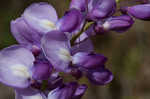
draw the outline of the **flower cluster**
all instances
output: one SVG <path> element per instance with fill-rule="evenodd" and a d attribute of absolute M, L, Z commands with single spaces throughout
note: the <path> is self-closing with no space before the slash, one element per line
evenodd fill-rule
<path fill-rule="evenodd" d="M 55 10 L 50 4 L 42 2 L 33 4 L 26 8 L 21 16 L 15 20 L 11 21 L 11 31 L 13 35 L 19 44 L 11 46 L 0 51 L 0 82 L 9 86 L 13 87 L 16 93 L 16 99 L 81 99 L 87 89 L 87 85 L 83 84 L 80 84 L 77 82 L 80 78 L 85 77 L 93 84 L 98 85 L 103 85 L 107 84 L 112 81 L 113 77 L 112 73 L 105 67 L 105 63 L 107 62 L 107 58 L 103 55 L 94 52 L 94 48 L 90 39 L 90 36 L 101 35 L 109 31 L 124 32 L 128 30 L 132 26 L 134 22 L 134 17 L 138 19 L 145 20 L 150 20 L 150 4 L 141 4 L 128 7 L 122 7 L 118 10 L 121 14 L 120 16 L 116 16 L 115 13 L 118 12 L 117 8 L 117 1 L 113 0 L 72 0 L 70 4 L 69 10 L 65 13 L 63 17 L 58 19 L 57 14 Z M 64 81 L 64 77 L 73 77 L 75 81 L 68 82 Z"/>

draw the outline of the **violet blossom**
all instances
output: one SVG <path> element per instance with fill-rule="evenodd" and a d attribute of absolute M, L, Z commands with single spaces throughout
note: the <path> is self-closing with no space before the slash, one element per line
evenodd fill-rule
<path fill-rule="evenodd" d="M 108 58 L 101 54 L 95 52 L 94 47 L 90 38 L 91 36 L 95 36 L 99 34 L 104 34 L 110 31 L 120 32 L 124 32 L 128 30 L 133 25 L 134 21 L 132 15 L 138 19 L 149 20 L 150 14 L 149 4 L 145 4 L 137 5 L 129 7 L 124 7 L 121 9 L 122 15 L 118 16 L 115 15 L 116 11 L 116 7 L 117 2 L 114 0 L 71 0 L 70 7 L 61 18 L 58 18 L 56 11 L 53 6 L 47 3 L 43 2 L 31 4 L 29 7 L 27 7 L 21 16 L 15 20 L 11 21 L 11 31 L 13 35 L 19 44 L 15 45 L 5 48 L 0 51 L 0 82 L 13 88 L 14 88 L 16 95 L 16 99 L 81 99 L 87 89 L 87 85 L 83 84 L 80 85 L 77 80 L 85 76 L 92 84 L 97 85 L 105 85 L 109 83 L 113 80 L 113 75 L 111 71 L 106 67 L 106 63 Z M 69 75 L 77 79 L 76 81 L 64 82 L 65 77 L 59 74 Z"/>

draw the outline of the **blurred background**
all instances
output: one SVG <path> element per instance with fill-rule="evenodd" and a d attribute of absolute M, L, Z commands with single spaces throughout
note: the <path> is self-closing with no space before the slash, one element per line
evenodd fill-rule
<path fill-rule="evenodd" d="M 134 25 L 128 32 L 122 33 L 123 34 L 113 32 L 109 33 L 106 33 L 105 35 L 94 37 L 92 39 L 95 46 L 95 50 L 98 52 L 103 54 L 109 58 L 109 60 L 107 64 L 107 67 L 113 72 L 114 76 L 114 80 L 109 84 L 105 86 L 96 86 L 88 83 L 89 87 L 89 88 L 83 98 L 84 99 L 150 99 L 150 22 L 136 20 L 135 24 Z M 69 1 L 70 0 L 1 0 L 0 5 L 0 49 L 5 48 L 3 47 L 8 47 L 9 45 L 16 44 L 15 40 L 11 34 L 10 29 L 10 21 L 19 17 L 26 7 L 30 5 L 31 3 L 35 2 L 44 1 L 48 2 L 53 5 L 56 9 L 60 18 L 63 15 L 64 11 L 68 9 Z M 0 84 L 0 99 L 14 99 L 14 94 L 13 90 L 9 87 Z M 80 82 L 86 82 L 87 84 L 87 79 L 84 79 Z M 123 5 L 127 4 L 131 4 L 131 2 L 125 2 L 127 3 L 123 3 Z"/>

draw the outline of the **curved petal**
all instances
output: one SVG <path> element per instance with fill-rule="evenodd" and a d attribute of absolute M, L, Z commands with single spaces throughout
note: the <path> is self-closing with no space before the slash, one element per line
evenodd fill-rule
<path fill-rule="evenodd" d="M 74 8 L 84 12 L 84 10 L 85 12 L 88 5 L 86 4 L 88 3 L 87 0 L 71 0 L 70 7 L 70 9 Z"/>
<path fill-rule="evenodd" d="M 22 17 L 19 18 L 18 18 L 15 20 L 11 21 L 11 31 L 14 36 L 19 43 L 22 44 L 26 45 L 31 47 L 31 46 L 35 45 L 39 46 L 40 45 L 40 41 L 42 34 L 39 33 L 34 31 L 27 25 Z"/>
<path fill-rule="evenodd" d="M 87 72 L 87 76 L 90 82 L 97 85 L 104 85 L 110 83 L 113 79 L 113 75 L 108 69 L 102 68 L 100 69 L 99 69 L 92 71 L 89 70 L 89 72 Z"/>
<path fill-rule="evenodd" d="M 53 29 L 55 29 L 55 24 L 58 19 L 56 11 L 50 4 L 42 2 L 38 3 L 35 3 L 31 5 L 27 8 L 25 10 L 23 14 L 23 16 L 28 25 L 36 31 L 39 32 L 43 32 L 45 33 L 51 31 Z"/>
<path fill-rule="evenodd" d="M 82 24 L 83 20 L 83 16 L 80 11 L 79 11 L 76 9 L 71 9 L 67 12 L 66 13 L 59 21 L 58 20 L 57 27 L 58 29 L 63 32 L 72 32 L 78 30 Z"/>
<path fill-rule="evenodd" d="M 42 42 L 41 44 L 43 45 L 41 45 L 46 57 L 47 57 L 47 58 L 52 64 L 56 70 L 58 70 L 65 71 L 68 67 L 69 64 L 72 59 L 70 52 L 70 47 L 69 40 L 66 35 L 62 32 L 58 31 L 52 31 L 48 33 L 42 38 Z"/>
<path fill-rule="evenodd" d="M 72 54 L 74 54 L 78 52 L 90 52 L 94 51 L 94 48 L 91 40 L 86 33 L 82 33 L 81 35 L 76 41 L 77 44 L 72 47 L 71 50 Z"/>
<path fill-rule="evenodd" d="M 40 93 L 36 90 L 30 89 L 32 88 L 29 88 L 25 89 L 21 89 L 17 90 L 19 89 L 15 90 L 15 99 L 46 99 L 46 96 L 44 94 Z"/>
<path fill-rule="evenodd" d="M 42 60 L 37 60 L 34 62 L 34 66 L 32 72 L 33 70 L 33 74 L 32 77 L 36 80 L 47 80 L 50 76 L 50 75 L 52 72 L 52 66 L 48 61 Z"/>
<path fill-rule="evenodd" d="M 120 16 L 115 16 L 107 19 L 103 25 L 104 30 L 108 31 L 109 30 L 120 32 L 124 32 L 130 28 L 134 22 L 134 20 L 132 19 L 133 18 L 127 15 L 122 15 Z"/>
<path fill-rule="evenodd" d="M 73 57 L 73 59 L 72 63 L 78 66 L 79 66 L 89 69 L 94 69 L 102 66 L 106 63 L 107 59 L 106 57 L 100 54 L 96 54 L 92 52 L 93 53 L 83 52 L 78 52 L 80 53 L 76 53 Z"/>
<path fill-rule="evenodd" d="M 88 18 L 92 20 L 102 19 L 103 18 L 108 17 L 108 16 L 113 14 L 115 12 L 116 8 L 116 1 L 114 0 L 90 0 L 89 5 L 89 11 Z"/>
<path fill-rule="evenodd" d="M 22 47 L 17 45 L 12 45 L 14 46 L 11 46 L 2 50 L 1 52 L 0 50 L 0 82 L 1 82 L 7 85 L 14 87 L 20 88 L 24 88 L 28 87 L 30 83 L 29 84 L 30 80 L 29 79 L 31 78 L 30 69 L 32 68 L 34 60 L 35 60 L 34 57 L 30 51 Z"/>
<path fill-rule="evenodd" d="M 139 4 L 141 5 L 137 5 L 130 7 L 127 8 L 128 13 L 135 17 L 139 19 L 148 20 L 150 20 L 150 4 Z"/>
<path fill-rule="evenodd" d="M 78 88 L 76 90 L 74 94 L 74 98 L 72 99 L 81 99 L 81 98 L 85 93 L 88 87 L 86 86 L 88 85 L 83 85 L 85 84 L 78 86 Z"/>
<path fill-rule="evenodd" d="M 59 87 L 51 91 L 48 95 L 48 99 L 73 99 L 73 96 L 78 86 L 78 84 L 74 82 L 72 82 L 70 83 L 63 86 L 65 87 L 60 88 L 62 87 Z"/>

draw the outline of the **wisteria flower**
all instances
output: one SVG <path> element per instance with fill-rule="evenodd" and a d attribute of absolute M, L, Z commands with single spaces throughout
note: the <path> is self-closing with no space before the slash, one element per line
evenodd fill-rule
<path fill-rule="evenodd" d="M 106 63 L 108 58 L 102 54 L 95 52 L 94 44 L 92 43 L 91 36 L 96 36 L 99 34 L 103 34 L 107 33 L 111 31 L 120 32 L 124 32 L 130 29 L 134 23 L 133 17 L 143 20 L 149 20 L 150 16 L 150 9 L 149 4 L 143 4 L 120 8 L 120 10 L 116 10 L 117 6 L 116 5 L 118 1 L 114 0 L 71 0 L 70 7 L 61 18 L 58 18 L 55 8 L 51 5 L 47 3 L 43 2 L 38 3 L 34 3 L 27 7 L 21 16 L 15 20 L 11 20 L 11 31 L 13 35 L 19 44 L 8 46 L 10 47 L 5 48 L 0 51 L 0 82 L 8 86 L 12 87 L 15 91 L 16 99 L 81 99 L 87 89 L 87 84 L 78 84 L 81 82 L 78 82 L 80 78 L 85 77 L 94 85 L 105 85 L 111 82 L 114 77 L 112 72 L 106 67 Z M 74 78 L 69 82 L 65 82 L 66 77 Z M 117 16 L 114 14 L 118 11 L 123 14 Z"/>

